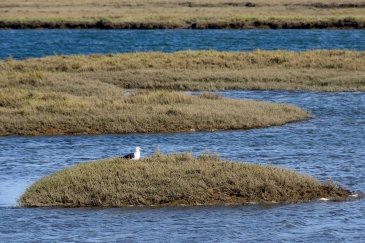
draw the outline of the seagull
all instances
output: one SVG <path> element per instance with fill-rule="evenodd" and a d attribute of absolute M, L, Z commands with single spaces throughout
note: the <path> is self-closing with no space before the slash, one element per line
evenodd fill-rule
<path fill-rule="evenodd" d="M 135 152 L 133 153 L 128 154 L 121 157 L 121 158 L 135 160 L 139 160 L 140 158 L 140 153 L 141 149 L 138 145 L 135 149 Z"/>

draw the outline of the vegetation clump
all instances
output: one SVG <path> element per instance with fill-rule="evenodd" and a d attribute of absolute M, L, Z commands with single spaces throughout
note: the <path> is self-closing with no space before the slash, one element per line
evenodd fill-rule
<path fill-rule="evenodd" d="M 56 206 L 67 207 L 82 207 L 86 206 L 109 207 L 190 205 L 236 205 L 254 203 L 294 203 L 325 198 L 330 198 L 336 200 L 344 200 L 349 196 L 350 192 L 332 183 L 322 183 L 312 177 L 277 167 L 243 163 L 236 163 L 222 160 L 216 156 L 208 155 L 194 157 L 190 154 L 184 154 L 168 155 L 156 154 L 150 157 L 135 161 L 118 158 L 109 159 L 87 163 L 82 163 L 60 171 L 41 179 L 28 188 L 19 201 L 21 206 L 30 207 Z"/>

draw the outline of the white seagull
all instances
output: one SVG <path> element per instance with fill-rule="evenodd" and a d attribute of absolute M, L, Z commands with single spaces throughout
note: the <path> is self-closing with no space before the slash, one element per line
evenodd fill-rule
<path fill-rule="evenodd" d="M 133 153 L 128 154 L 123 156 L 122 158 L 134 160 L 139 160 L 140 158 L 140 153 L 141 149 L 138 145 L 135 149 L 135 152 Z"/>

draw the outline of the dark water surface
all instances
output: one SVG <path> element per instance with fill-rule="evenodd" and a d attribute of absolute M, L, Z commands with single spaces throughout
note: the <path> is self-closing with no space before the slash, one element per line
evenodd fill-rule
<path fill-rule="evenodd" d="M 239 99 L 246 98 L 296 104 L 310 111 L 314 115 L 312 120 L 278 127 L 245 131 L 201 132 L 183 133 L 85 136 L 15 137 L 0 137 L 0 242 L 51 242 L 55 241 L 66 242 L 174 242 L 178 241 L 197 242 L 255 242 L 259 241 L 274 242 L 365 242 L 365 199 L 346 202 L 315 202 L 300 204 L 263 206 L 213 207 L 149 208 L 105 209 L 67 209 L 55 208 L 41 209 L 16 207 L 16 200 L 30 183 L 41 177 L 71 165 L 85 161 L 119 155 L 133 150 L 134 146 L 139 145 L 144 149 L 142 155 L 146 156 L 159 149 L 163 152 L 190 151 L 197 155 L 206 152 L 214 152 L 227 159 L 277 165 L 312 175 L 322 180 L 333 180 L 352 190 L 365 191 L 365 93 L 330 93 L 267 91 L 229 91 L 220 93 L 226 96 Z"/>
<path fill-rule="evenodd" d="M 209 49 L 231 51 L 248 51 L 257 49 L 270 50 L 282 49 L 297 51 L 315 49 L 340 49 L 365 50 L 365 30 L 0 30 L 0 59 L 12 57 L 17 59 L 21 59 L 31 57 L 38 57 L 57 54 L 80 54 L 103 53 L 133 52 L 140 51 L 160 51 L 169 52 L 181 50 L 205 50 Z"/>

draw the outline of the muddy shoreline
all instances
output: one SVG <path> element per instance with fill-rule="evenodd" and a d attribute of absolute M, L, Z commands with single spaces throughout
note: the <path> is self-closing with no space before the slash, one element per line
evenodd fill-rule
<path fill-rule="evenodd" d="M 224 22 L 175 22 L 112 22 L 104 20 L 90 21 L 0 21 L 0 29 L 365 29 L 365 21 L 358 20 L 351 18 L 346 18 L 342 19 L 313 21 L 294 21 L 272 20 L 255 20 Z"/>

